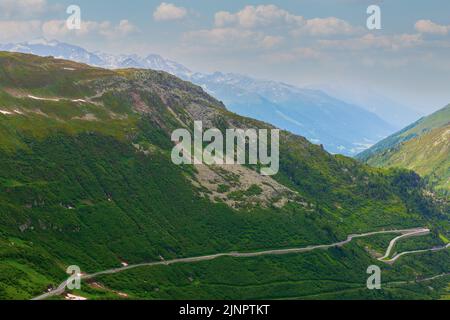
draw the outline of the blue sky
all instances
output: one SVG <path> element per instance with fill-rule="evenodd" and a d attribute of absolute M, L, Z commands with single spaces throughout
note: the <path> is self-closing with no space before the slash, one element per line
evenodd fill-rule
<path fill-rule="evenodd" d="M 177 61 L 196 71 L 210 72 L 214 71 L 237 72 L 263 78 L 277 80 L 299 85 L 322 84 L 337 84 L 355 88 L 372 88 L 403 103 L 419 108 L 426 113 L 450 103 L 450 58 L 450 0 L 420 0 L 293 0 L 261 1 L 219 0 L 169 0 L 165 2 L 153 0 L 0 0 L 0 42 L 17 42 L 43 37 L 80 45 L 88 49 L 117 53 L 159 54 Z M 76 31 L 65 28 L 66 9 L 71 3 L 81 7 L 82 30 Z M 371 31 L 366 28 L 367 7 L 372 4 L 380 5 L 382 30 Z"/>

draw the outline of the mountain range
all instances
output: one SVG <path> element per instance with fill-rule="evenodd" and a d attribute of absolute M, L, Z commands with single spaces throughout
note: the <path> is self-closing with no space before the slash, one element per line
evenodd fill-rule
<path fill-rule="evenodd" d="M 320 90 L 340 100 L 345 101 L 351 104 L 363 107 L 366 110 L 372 112 L 391 125 L 399 130 L 414 122 L 425 115 L 423 112 L 418 109 L 405 105 L 387 97 L 378 91 L 366 85 L 358 85 L 354 84 L 350 86 L 335 83 L 331 84 L 326 84 L 310 85 L 306 88 Z"/>
<path fill-rule="evenodd" d="M 395 118 L 384 112 L 379 113 L 383 118 L 376 114 L 381 107 L 370 110 L 353 103 L 348 103 L 317 89 L 300 88 L 280 82 L 265 80 L 260 80 L 238 74 L 217 72 L 210 74 L 195 72 L 178 63 L 154 54 L 143 57 L 136 55 L 116 55 L 99 52 L 90 52 L 80 47 L 63 43 L 53 40 L 38 39 L 33 41 L 16 44 L 0 45 L 0 50 L 34 54 L 42 56 L 48 56 L 75 61 L 109 69 L 130 68 L 161 70 L 201 86 L 206 91 L 224 103 L 230 111 L 260 120 L 303 136 L 314 143 L 323 145 L 327 151 L 352 156 L 356 155 L 402 127 Z M 385 105 L 384 110 L 393 104 Z"/>
<path fill-rule="evenodd" d="M 274 129 L 269 124 L 235 114 L 198 86 L 161 71 L 134 69 L 109 70 L 65 60 L 18 53 L 0 52 L 0 224 L 0 299 L 30 299 L 56 288 L 68 277 L 67 266 L 79 266 L 83 273 L 92 273 L 135 264 L 148 264 L 135 269 L 83 280 L 81 288 L 70 293 L 93 299 L 284 299 L 288 298 L 323 299 L 438 299 L 444 295 L 448 286 L 447 272 L 450 252 L 444 249 L 430 252 L 429 248 L 443 247 L 449 243 L 450 220 L 446 203 L 438 201 L 427 192 L 425 181 L 410 170 L 373 168 L 342 155 L 333 155 L 302 137 L 286 131 L 280 131 L 280 171 L 273 177 L 259 175 L 257 165 L 175 165 L 171 160 L 173 130 L 183 128 L 191 132 L 195 121 L 202 120 L 205 130 L 214 127 L 224 132 L 228 128 L 257 129 Z M 392 238 L 406 229 L 419 227 L 431 229 L 420 240 L 406 239 L 397 250 L 412 252 L 391 263 L 381 260 Z M 384 290 L 367 290 L 367 267 L 378 264 L 383 272 Z M 285 248 L 284 255 L 222 256 L 231 252 L 259 252 Z M 315 246 L 321 249 L 309 252 L 292 252 L 287 249 Z M 216 255 L 218 259 L 198 261 L 193 257 Z M 168 264 L 164 262 L 182 258 L 191 263 Z M 349 243 L 349 235 L 368 234 Z M 391 235 L 374 233 L 391 231 Z M 423 248 L 426 253 L 413 253 Z"/>

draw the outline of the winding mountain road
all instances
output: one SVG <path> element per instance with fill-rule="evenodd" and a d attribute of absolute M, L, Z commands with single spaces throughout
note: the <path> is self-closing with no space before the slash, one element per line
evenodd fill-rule
<path fill-rule="evenodd" d="M 395 255 L 392 259 L 386 260 L 383 261 L 390 264 L 391 264 L 395 263 L 399 258 L 404 256 L 407 255 L 420 253 L 431 252 L 436 252 L 448 249 L 450 248 L 450 244 L 448 244 L 445 246 L 432 248 L 430 249 L 419 250 L 402 252 L 402 253 Z"/>
<path fill-rule="evenodd" d="M 425 235 L 429 233 L 431 231 L 428 229 L 417 229 L 416 231 L 412 231 L 407 233 L 402 234 L 402 235 L 395 238 L 391 241 L 387 249 L 385 256 L 382 257 L 377 260 L 382 261 L 383 261 L 388 258 L 391 254 L 391 252 L 395 245 L 398 241 L 404 238 L 415 236 Z"/>
<path fill-rule="evenodd" d="M 83 280 L 87 280 L 95 278 L 102 275 L 114 274 L 133 269 L 143 267 L 148 267 L 166 265 L 166 266 L 181 263 L 192 263 L 213 260 L 223 257 L 229 257 L 242 258 L 255 257 L 269 255 L 282 255 L 309 252 L 316 250 L 325 250 L 337 247 L 341 247 L 353 241 L 354 239 L 368 237 L 375 235 L 400 233 L 402 235 L 392 240 L 384 257 L 380 258 L 379 260 L 386 263 L 393 263 L 403 255 L 428 251 L 437 251 L 437 248 L 404 253 L 396 256 L 390 260 L 385 260 L 390 254 L 396 242 L 401 239 L 406 237 L 417 236 L 428 234 L 431 230 L 424 228 L 415 228 L 411 229 L 389 230 L 371 232 L 367 233 L 349 235 L 346 240 L 326 245 L 316 245 L 299 248 L 282 249 L 262 251 L 246 253 L 235 252 L 225 253 L 186 258 L 181 258 L 163 261 L 144 263 L 115 268 L 91 274 L 83 274 L 79 276 Z M 55 289 L 31 300 L 43 300 L 53 296 L 60 295 L 64 293 L 67 286 L 68 280 L 66 280 Z M 450 247 L 450 244 L 445 247 L 438 250 L 442 250 Z"/>

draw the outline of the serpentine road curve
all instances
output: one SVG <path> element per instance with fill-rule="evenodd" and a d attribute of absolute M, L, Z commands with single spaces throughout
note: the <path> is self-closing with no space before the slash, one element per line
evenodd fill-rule
<path fill-rule="evenodd" d="M 385 260 L 390 254 L 396 242 L 405 237 L 426 235 L 431 231 L 426 228 L 414 228 L 412 229 L 388 230 L 349 235 L 346 240 L 326 245 L 316 245 L 299 248 L 282 249 L 245 253 L 236 252 L 224 253 L 194 257 L 173 259 L 172 260 L 144 263 L 115 268 L 91 274 L 83 274 L 79 276 L 83 280 L 87 280 L 95 278 L 102 275 L 113 274 L 141 267 L 148 267 L 164 265 L 169 265 L 181 263 L 192 263 L 213 260 L 222 257 L 231 257 L 240 258 L 255 257 L 269 255 L 283 255 L 308 252 L 321 249 L 324 250 L 337 247 L 341 247 L 353 241 L 354 239 L 367 237 L 375 235 L 401 233 L 402 235 L 392 240 L 387 250 L 386 255 L 378 260 L 387 263 L 393 263 L 403 255 L 428 251 L 437 251 L 438 248 L 403 253 L 396 256 L 390 260 Z M 67 286 L 67 279 L 55 289 L 32 299 L 33 300 L 43 300 L 53 296 L 60 295 L 64 293 Z M 450 247 L 450 245 L 438 249 L 442 250 Z"/>

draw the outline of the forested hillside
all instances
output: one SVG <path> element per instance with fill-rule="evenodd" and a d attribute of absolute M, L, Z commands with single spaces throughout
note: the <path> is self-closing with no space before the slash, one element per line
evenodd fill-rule
<path fill-rule="evenodd" d="M 450 239 L 448 210 L 445 203 L 428 196 L 424 181 L 412 171 L 375 169 L 347 157 L 331 155 L 300 137 L 282 131 L 280 145 L 280 172 L 274 177 L 261 177 L 254 166 L 175 166 L 169 157 L 173 146 L 169 135 L 177 128 L 192 129 L 194 120 L 202 120 L 206 128 L 272 128 L 266 124 L 230 113 L 223 104 L 206 94 L 201 88 L 162 72 L 134 69 L 111 71 L 67 61 L 21 54 L 0 53 L 0 298 L 31 298 L 66 279 L 65 269 L 70 265 L 79 265 L 84 272 L 94 272 L 127 264 L 234 251 L 255 251 L 335 242 L 344 239 L 350 234 L 387 229 L 429 227 L 437 240 Z M 325 282 L 337 265 L 350 284 L 366 277 L 365 268 L 375 260 L 364 249 L 367 243 L 360 246 L 321 254 L 320 258 L 285 257 L 271 266 L 270 273 L 283 275 L 285 281 L 308 268 L 314 269 L 308 281 L 318 280 L 323 286 L 323 292 L 332 292 L 338 288 Z M 448 253 L 444 252 L 399 268 L 392 274 L 403 279 L 444 271 L 449 261 Z M 258 296 L 253 289 L 238 293 L 219 288 L 215 293 L 197 288 L 190 297 L 252 298 Z M 251 258 L 246 264 L 236 265 L 231 269 L 210 265 L 216 276 L 230 278 L 232 272 L 249 272 L 258 274 L 254 281 L 268 280 L 253 266 Z M 184 297 L 185 274 L 175 270 L 173 274 L 154 275 L 160 283 L 180 286 L 169 297 L 174 298 Z M 145 293 L 149 289 L 128 282 L 140 298 L 156 298 Z M 291 289 L 268 287 L 268 296 L 292 294 Z M 313 259 L 297 264 L 305 269 L 295 270 L 291 259 Z M 304 294 L 317 292 L 315 285 L 302 288 Z M 418 287 L 421 297 L 433 296 Z"/>
<path fill-rule="evenodd" d="M 449 105 L 427 117 L 423 118 L 396 134 L 382 141 L 370 149 L 359 155 L 358 158 L 373 166 L 407 168 L 416 172 L 426 179 L 430 186 L 442 194 L 450 195 L 450 105 Z"/>

